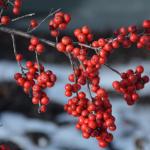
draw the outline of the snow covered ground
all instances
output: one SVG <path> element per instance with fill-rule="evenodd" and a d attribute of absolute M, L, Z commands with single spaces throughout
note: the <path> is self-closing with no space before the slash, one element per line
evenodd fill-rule
<path fill-rule="evenodd" d="M 37 119 L 30 119 L 22 115 L 15 113 L 8 113 L 6 112 L 1 114 L 0 120 L 2 124 L 0 128 L 0 139 L 6 139 L 14 142 L 18 144 L 22 149 L 27 150 L 98 150 L 99 148 L 97 143 L 95 139 L 86 140 L 81 137 L 80 133 L 75 128 L 73 124 L 69 125 L 58 126 L 50 120 L 48 121 L 44 121 Z M 149 116 L 150 112 L 150 106 L 142 106 L 136 105 L 132 107 L 126 106 L 123 101 L 119 100 L 120 101 L 112 101 L 113 109 L 113 113 L 117 119 L 117 125 L 118 129 L 114 134 L 114 146 L 121 150 L 135 150 L 135 142 L 139 139 L 143 139 L 143 143 L 145 150 L 150 150 L 150 126 L 149 128 L 150 120 Z M 67 82 L 67 74 L 71 73 L 71 69 L 67 66 L 55 65 L 47 64 L 46 67 L 52 70 L 57 74 L 58 78 L 57 84 L 54 88 L 47 91 L 51 98 L 57 100 L 57 102 L 62 104 L 66 103 L 66 99 L 64 96 L 64 90 L 63 90 L 65 82 Z M 19 71 L 17 65 L 11 62 L 1 61 L 0 64 L 0 81 L 7 81 L 12 80 L 13 74 L 17 71 Z M 118 75 L 114 73 L 109 71 L 107 68 L 103 68 L 101 72 L 101 80 L 102 86 L 108 89 L 112 90 L 111 83 L 116 79 L 118 79 Z M 145 74 L 150 75 L 149 68 L 149 62 L 144 62 L 139 60 L 125 65 L 115 65 L 117 70 L 124 71 L 130 68 L 134 68 L 139 64 L 145 65 Z M 50 141 L 41 138 L 39 141 L 39 146 L 35 145 L 26 135 L 27 132 L 38 132 L 45 133 L 49 137 Z M 66 114 L 60 114 L 57 118 L 60 122 L 66 120 L 73 122 L 72 118 Z M 150 84 L 145 87 L 145 89 L 140 93 L 143 94 L 149 95 L 150 88 Z"/>

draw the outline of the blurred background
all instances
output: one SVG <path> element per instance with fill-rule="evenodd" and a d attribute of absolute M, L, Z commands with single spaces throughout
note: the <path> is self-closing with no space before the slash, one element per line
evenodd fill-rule
<path fill-rule="evenodd" d="M 63 106 L 67 101 L 64 95 L 64 86 L 67 81 L 67 77 L 71 71 L 68 59 L 63 55 L 59 53 L 54 49 L 50 47 L 46 47 L 46 52 L 40 57 L 40 61 L 45 64 L 47 69 L 53 70 L 57 76 L 58 80 L 54 88 L 47 90 L 47 92 L 51 100 L 51 102 L 48 107 L 48 111 L 44 114 L 37 114 L 37 107 L 33 106 L 29 97 L 23 93 L 22 89 L 16 85 L 13 76 L 15 72 L 20 71 L 14 58 L 11 39 L 10 35 L 0 32 L 0 144 L 6 144 L 10 146 L 12 150 L 96 150 L 100 149 L 96 140 L 92 139 L 88 140 L 83 139 L 80 132 L 75 129 L 75 119 L 64 113 Z M 62 10 L 71 14 L 72 20 L 68 27 L 68 29 L 62 32 L 61 35 L 72 35 L 74 29 L 87 24 L 92 30 L 96 37 L 111 37 L 114 30 L 122 26 L 128 26 L 132 24 L 140 25 L 144 19 L 150 19 L 150 0 L 117 0 L 113 1 L 107 0 L 81 0 L 71 1 L 67 0 L 63 1 L 55 0 L 46 0 L 42 1 L 32 0 L 29 1 L 23 0 L 23 6 L 21 15 L 35 12 L 36 16 L 32 18 L 37 18 L 39 21 L 46 16 L 47 16 L 51 9 L 63 8 Z M 135 106 L 131 107 L 127 106 L 120 95 L 116 94 L 111 87 L 111 83 L 119 77 L 115 74 L 103 66 L 101 73 L 101 85 L 108 90 L 113 106 L 113 113 L 116 117 L 117 130 L 114 134 L 114 141 L 108 148 L 108 150 L 150 150 L 150 116 L 150 84 L 146 85 L 145 89 L 140 92 L 141 97 L 139 102 Z M 145 74 L 150 75 L 150 52 L 146 50 L 133 47 L 129 49 L 125 49 L 121 47 L 110 57 L 108 64 L 109 64 L 122 72 L 130 68 L 133 69 L 139 64 L 145 66 Z M 35 56 L 27 52 L 28 40 L 20 37 L 16 36 L 17 50 L 24 54 L 26 60 L 32 59 L 33 61 Z M 40 28 L 32 34 L 54 41 L 55 39 L 51 38 L 48 29 L 48 25 L 49 20 L 47 20 Z M 27 30 L 30 19 L 24 19 L 14 23 L 13 23 L 8 27 L 25 31 Z M 9 11 L 4 13 L 14 18 Z"/>

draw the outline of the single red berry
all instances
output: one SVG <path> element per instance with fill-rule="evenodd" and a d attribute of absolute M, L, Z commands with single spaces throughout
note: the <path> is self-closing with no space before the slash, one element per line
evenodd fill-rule
<path fill-rule="evenodd" d="M 139 73 L 143 73 L 144 71 L 144 70 L 143 66 L 137 66 L 136 68 L 136 72 Z"/>
<path fill-rule="evenodd" d="M 13 14 L 18 15 L 20 14 L 20 8 L 16 7 L 14 7 L 13 10 Z"/>
<path fill-rule="evenodd" d="M 16 56 L 16 60 L 19 62 L 20 61 L 22 61 L 23 57 L 23 55 L 21 54 L 17 54 Z"/>
<path fill-rule="evenodd" d="M 45 48 L 43 44 L 39 43 L 38 45 L 37 43 L 36 50 L 38 53 L 43 53 Z"/>
<path fill-rule="evenodd" d="M 62 44 L 67 45 L 71 44 L 72 43 L 72 39 L 68 36 L 64 36 L 61 40 Z"/>
<path fill-rule="evenodd" d="M 8 25 L 10 23 L 10 19 L 9 16 L 2 16 L 1 19 L 1 24 L 6 25 Z"/>
<path fill-rule="evenodd" d="M 60 43 L 57 43 L 56 47 L 58 51 L 63 52 L 65 52 L 66 47 L 63 43 L 59 42 Z"/>
<path fill-rule="evenodd" d="M 36 37 L 32 37 L 30 41 L 31 44 L 35 46 L 38 44 L 39 44 L 39 39 Z"/>
<path fill-rule="evenodd" d="M 71 19 L 71 16 L 68 14 L 64 14 L 64 21 L 65 19 L 66 23 L 69 23 Z"/>
<path fill-rule="evenodd" d="M 38 25 L 38 24 L 37 20 L 33 19 L 30 21 L 30 27 L 33 28 L 37 27 Z"/>
<path fill-rule="evenodd" d="M 150 20 L 144 20 L 142 25 L 144 29 L 145 28 L 150 28 Z"/>

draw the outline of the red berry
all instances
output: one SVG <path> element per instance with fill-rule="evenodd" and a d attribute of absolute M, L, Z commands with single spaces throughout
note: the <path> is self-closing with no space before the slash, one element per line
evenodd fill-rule
<path fill-rule="evenodd" d="M 45 48 L 43 44 L 37 44 L 36 49 L 37 52 L 39 53 L 43 53 Z"/>
<path fill-rule="evenodd" d="M 145 28 L 150 28 L 150 20 L 144 20 L 142 25 L 144 29 Z"/>
<path fill-rule="evenodd" d="M 7 16 L 2 16 L 1 19 L 1 24 L 6 25 L 8 25 L 10 22 L 10 18 Z"/>
<path fill-rule="evenodd" d="M 20 61 L 22 61 L 23 57 L 23 55 L 21 54 L 17 54 L 16 56 L 16 60 L 19 62 Z"/>
<path fill-rule="evenodd" d="M 30 41 L 31 44 L 35 46 L 38 44 L 39 44 L 39 39 L 36 37 L 32 37 Z"/>
<path fill-rule="evenodd" d="M 143 73 L 144 71 L 144 70 L 143 66 L 137 66 L 136 68 L 136 72 L 139 73 Z"/>
<path fill-rule="evenodd" d="M 13 14 L 18 15 L 20 14 L 20 8 L 16 7 L 14 7 L 13 10 Z"/>
<path fill-rule="evenodd" d="M 37 20 L 33 19 L 30 21 L 30 27 L 33 28 L 37 27 L 38 25 L 38 24 Z"/>
<path fill-rule="evenodd" d="M 60 43 L 57 43 L 56 47 L 58 51 L 63 52 L 65 52 L 66 47 L 63 43 L 59 42 Z"/>
<path fill-rule="evenodd" d="M 65 19 L 66 23 L 69 23 L 71 19 L 71 16 L 68 14 L 64 14 L 64 21 Z"/>

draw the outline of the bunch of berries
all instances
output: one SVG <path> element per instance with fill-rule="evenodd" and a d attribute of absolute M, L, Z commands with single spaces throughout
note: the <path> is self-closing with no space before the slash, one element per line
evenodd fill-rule
<path fill-rule="evenodd" d="M 73 50 L 74 46 L 72 40 L 69 36 L 65 36 L 61 38 L 61 41 L 56 44 L 56 47 L 59 52 L 71 52 Z"/>
<path fill-rule="evenodd" d="M 115 119 L 112 115 L 112 107 L 107 96 L 103 97 L 101 96 L 97 96 L 90 101 L 87 97 L 86 99 L 86 94 L 83 92 L 79 92 L 77 95 L 72 98 L 68 100 L 68 102 L 64 107 L 64 108 L 68 113 L 69 114 L 75 117 L 78 117 L 78 121 L 76 125 L 76 128 L 82 131 L 82 133 L 83 137 L 87 139 L 91 137 L 95 137 L 98 140 L 100 148 L 101 147 L 107 147 L 108 143 L 109 143 L 113 140 L 113 136 L 112 134 L 108 132 L 108 130 L 112 131 L 116 130 Z"/>
<path fill-rule="evenodd" d="M 83 26 L 82 28 L 78 28 L 74 30 L 74 35 L 77 39 L 78 41 L 82 43 L 91 42 L 93 39 L 93 35 L 90 30 L 88 26 Z"/>
<path fill-rule="evenodd" d="M 45 112 L 46 110 L 46 105 L 48 105 L 49 101 L 49 99 L 45 92 L 43 91 L 47 88 L 49 88 L 53 87 L 56 81 L 56 77 L 54 73 L 53 75 L 53 72 L 48 70 L 49 71 L 45 71 L 45 70 L 43 66 L 44 65 L 40 65 L 40 66 L 36 63 L 30 62 L 32 61 L 27 61 L 26 64 L 26 70 L 28 71 L 21 73 L 16 73 L 14 77 L 17 82 L 18 85 L 22 87 L 23 87 L 25 93 L 33 96 L 32 101 L 33 104 L 39 104 L 40 106 L 40 112 Z M 19 63 L 20 61 L 22 59 L 19 59 Z M 40 69 L 40 73 L 39 71 Z"/>
<path fill-rule="evenodd" d="M 28 49 L 29 51 L 33 52 L 37 52 L 39 54 L 43 53 L 45 49 L 44 45 L 41 43 L 37 37 L 32 37 L 30 41 L 30 43 Z"/>
<path fill-rule="evenodd" d="M 61 12 L 58 12 L 55 14 L 53 19 L 51 20 L 50 20 L 49 24 L 50 32 L 51 36 L 56 37 L 59 35 L 59 30 L 65 30 L 71 19 L 71 16 L 69 14 L 59 11 Z"/>
<path fill-rule="evenodd" d="M 144 68 L 142 66 L 138 66 L 137 65 L 136 70 L 137 71 L 129 70 L 121 75 L 122 80 L 120 81 L 114 81 L 113 84 L 112 83 L 114 89 L 118 92 L 124 95 L 124 98 L 128 105 L 133 105 L 139 98 L 139 93 L 138 95 L 137 91 L 143 89 L 145 84 L 149 82 L 149 77 L 145 75 L 146 76 L 142 76 L 143 71 L 144 73 Z"/>

